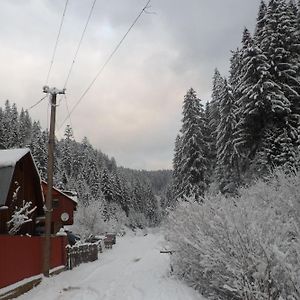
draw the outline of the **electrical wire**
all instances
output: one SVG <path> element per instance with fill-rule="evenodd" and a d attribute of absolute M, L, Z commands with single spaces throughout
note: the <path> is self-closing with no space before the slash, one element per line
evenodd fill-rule
<path fill-rule="evenodd" d="M 69 0 L 66 0 L 66 1 L 63 13 L 61 20 L 61 22 L 59 28 L 57 38 L 54 47 L 51 62 L 50 60 L 50 65 L 47 76 L 45 85 L 47 85 L 49 80 L 50 75 L 54 61 L 58 44 L 60 35 L 61 33 L 62 28 L 64 21 L 66 11 L 68 3 Z"/>
<path fill-rule="evenodd" d="M 69 118 L 70 125 L 73 131 L 72 119 L 71 121 L 71 116 L 69 108 L 68 101 L 66 95 L 67 94 L 64 94 L 66 106 Z"/>
<path fill-rule="evenodd" d="M 69 70 L 64 86 L 65 89 L 66 87 L 68 82 L 71 74 L 79 51 L 84 37 L 86 31 L 90 20 L 97 0 L 94 0 L 91 7 L 88 17 L 87 21 L 83 30 L 79 43 L 75 52 L 75 54 Z"/>
<path fill-rule="evenodd" d="M 149 6 L 150 1 L 152 0 L 148 0 L 146 4 L 135 19 L 131 25 L 122 38 L 116 46 L 110 55 L 101 67 L 99 71 L 98 71 L 96 75 L 88 86 L 79 98 L 66 117 L 61 124 L 58 130 L 60 130 L 66 121 L 74 111 L 79 104 L 85 96 L 96 81 L 97 79 L 102 73 L 105 68 L 109 63 L 124 41 L 129 33 L 146 10 Z"/>
<path fill-rule="evenodd" d="M 35 107 L 43 101 L 48 95 L 45 95 L 44 97 L 39 100 L 34 104 L 28 108 L 27 107 L 27 111 L 29 111 Z"/>

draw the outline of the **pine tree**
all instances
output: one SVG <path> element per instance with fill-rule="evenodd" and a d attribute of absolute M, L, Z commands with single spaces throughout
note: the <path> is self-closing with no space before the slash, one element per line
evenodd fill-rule
<path fill-rule="evenodd" d="M 237 109 L 238 121 L 237 125 L 239 149 L 246 159 L 253 159 L 264 138 L 264 131 L 267 125 L 272 119 L 272 101 L 282 94 L 277 84 L 273 82 L 272 77 L 269 71 L 270 67 L 268 63 L 268 59 L 259 47 L 255 45 L 247 29 L 245 29 L 243 37 L 243 46 L 241 51 L 240 72 L 240 79 L 238 89 Z"/>
<path fill-rule="evenodd" d="M 8 138 L 8 148 L 13 148 L 17 147 L 19 143 L 18 138 L 18 130 L 19 126 L 18 117 L 18 113 L 17 108 L 15 103 L 13 103 L 9 116 L 10 122 L 10 134 Z"/>
<path fill-rule="evenodd" d="M 221 96 L 220 109 L 220 121 L 217 132 L 218 132 L 217 139 L 217 175 L 220 185 L 220 190 L 223 192 L 234 192 L 237 186 L 240 182 L 240 164 L 239 160 L 240 158 L 238 150 L 235 143 L 236 135 L 236 127 L 237 121 L 235 113 L 236 111 L 236 105 L 230 85 L 224 80 Z"/>
<path fill-rule="evenodd" d="M 32 126 L 32 138 L 30 144 L 30 148 L 36 164 L 40 172 L 41 178 L 47 180 L 47 150 L 48 136 L 46 132 L 42 132 L 41 127 L 39 122 L 34 122 Z"/>
<path fill-rule="evenodd" d="M 273 117 L 272 124 L 272 129 L 274 133 L 274 140 L 269 143 L 269 148 L 264 151 L 268 154 L 267 160 L 278 156 L 282 159 L 274 159 L 273 164 L 280 162 L 281 165 L 285 163 L 282 158 L 292 157 L 296 156 L 299 139 L 298 125 L 300 114 L 300 106 L 299 99 L 300 95 L 299 70 L 299 40 L 296 29 L 296 20 L 285 1 L 281 0 L 274 0 L 269 3 L 266 16 L 266 22 L 263 33 L 262 48 L 269 61 L 270 66 L 269 70 L 272 80 L 278 87 L 279 91 L 276 96 L 276 98 L 271 100 Z M 280 154 L 278 148 L 287 152 L 285 156 Z M 278 147 L 274 150 L 274 144 Z M 289 155 L 292 151 L 294 155 Z M 289 164 L 289 159 L 285 162 Z M 284 147 L 278 146 L 284 144 Z M 286 143 L 287 139 L 290 142 Z M 279 140 L 282 138 L 281 143 Z"/>
<path fill-rule="evenodd" d="M 174 156 L 173 161 L 173 196 L 176 200 L 181 193 L 181 186 L 182 178 L 180 177 L 181 173 L 180 166 L 181 168 L 182 158 L 181 139 L 180 135 L 177 135 L 175 142 Z"/>
<path fill-rule="evenodd" d="M 2 135 L 3 133 L 2 140 L 2 144 L 5 148 L 9 148 L 11 146 L 10 143 L 11 128 L 10 124 L 11 120 L 10 121 L 11 115 L 11 106 L 9 100 L 6 100 L 5 105 L 4 114 L 3 112 L 2 130 Z"/>
<path fill-rule="evenodd" d="M 28 111 L 24 111 L 23 109 L 23 107 L 19 116 L 19 120 L 18 137 L 18 147 L 25 147 L 29 144 L 31 137 L 32 126 L 32 122 L 29 116 Z"/>
<path fill-rule="evenodd" d="M 70 177 L 73 172 L 73 165 L 72 148 L 74 139 L 73 137 L 73 133 L 72 129 L 70 125 L 67 125 L 64 135 L 65 139 L 60 143 L 61 147 L 60 146 L 61 156 L 61 161 L 64 171 L 68 180 L 69 176 Z"/>
<path fill-rule="evenodd" d="M 224 80 L 217 69 L 216 68 L 214 74 L 213 78 L 213 82 L 212 99 L 209 106 L 209 113 L 210 125 L 214 134 L 213 133 L 214 139 L 216 136 L 216 132 L 220 119 L 220 108 L 221 90 L 223 86 L 223 80 Z"/>
<path fill-rule="evenodd" d="M 210 122 L 211 118 L 211 103 L 207 102 L 205 107 L 205 111 L 203 117 L 203 123 L 205 126 L 203 127 L 203 131 L 204 141 L 207 146 L 204 150 L 205 150 L 204 155 L 209 162 L 207 170 L 207 184 L 210 184 L 214 179 L 214 172 L 216 165 L 216 154 L 217 156 L 216 146 L 217 128 L 214 128 Z M 220 109 L 219 106 L 218 109 Z"/>
<path fill-rule="evenodd" d="M 113 201 L 113 193 L 112 180 L 110 174 L 109 174 L 107 169 L 104 169 L 102 174 L 101 183 L 101 189 L 104 196 L 107 202 L 109 203 Z"/>
<path fill-rule="evenodd" d="M 150 186 L 151 185 L 146 185 L 145 190 L 145 202 L 144 213 L 148 221 L 150 226 L 153 226 L 157 225 L 159 217 L 158 215 L 159 211 L 158 203 L 156 198 Z"/>
<path fill-rule="evenodd" d="M 267 7 L 264 1 L 261 1 L 258 14 L 256 26 L 254 35 L 254 39 L 257 46 L 261 46 L 260 45 L 262 41 L 262 36 L 266 20 Z"/>
<path fill-rule="evenodd" d="M 298 9 L 296 4 L 294 0 L 289 0 L 288 5 L 288 7 L 290 11 L 293 15 L 295 17 L 296 17 L 298 13 Z"/>
<path fill-rule="evenodd" d="M 180 169 L 181 187 L 181 194 L 178 196 L 185 197 L 195 196 L 196 200 L 199 200 L 201 196 L 203 196 L 204 192 L 207 187 L 207 175 L 208 163 L 206 155 L 208 146 L 204 134 L 206 131 L 206 124 L 204 118 L 204 110 L 202 105 L 196 95 L 196 92 L 191 88 L 184 97 L 182 127 L 181 131 L 182 137 L 182 157 Z"/>

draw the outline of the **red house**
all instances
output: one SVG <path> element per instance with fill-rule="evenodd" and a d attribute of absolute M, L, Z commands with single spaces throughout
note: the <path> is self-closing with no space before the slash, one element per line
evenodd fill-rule
<path fill-rule="evenodd" d="M 42 269 L 44 236 L 40 234 L 44 233 L 44 198 L 42 190 L 40 177 L 32 156 L 29 149 L 9 149 L 7 150 L 0 150 L 0 248 L 0 289 L 11 285 L 26 278 L 38 275 L 42 273 Z M 51 236 L 51 268 L 55 268 L 60 266 L 64 267 L 66 263 L 66 248 L 67 240 L 65 236 Z M 25 222 L 18 222 L 18 218 L 11 217 L 18 212 L 27 206 L 31 212 Z M 11 223 L 11 219 L 16 219 L 15 223 Z M 17 222 L 21 226 L 14 226 Z M 5 296 L 4 299 L 10 299 Z"/>
<path fill-rule="evenodd" d="M 65 225 L 72 225 L 74 220 L 74 211 L 76 210 L 77 202 L 77 196 L 66 191 L 61 191 L 53 187 L 52 190 L 52 209 L 53 207 L 52 216 L 52 220 L 51 229 L 52 233 L 56 233 Z M 46 182 L 42 181 L 42 188 L 45 200 L 47 196 L 48 186 Z"/>
<path fill-rule="evenodd" d="M 29 208 L 34 210 L 30 216 L 31 221 L 30 221 L 25 224 L 18 230 L 17 234 L 35 234 L 36 224 L 36 220 L 44 218 L 43 203 L 43 195 L 41 187 L 41 180 L 33 159 L 29 149 L 25 148 L 26 149 L 18 149 L 0 150 L 0 234 L 7 234 L 10 228 L 7 222 L 11 219 L 14 212 L 28 203 Z M 31 203 L 29 207 L 29 202 Z"/>

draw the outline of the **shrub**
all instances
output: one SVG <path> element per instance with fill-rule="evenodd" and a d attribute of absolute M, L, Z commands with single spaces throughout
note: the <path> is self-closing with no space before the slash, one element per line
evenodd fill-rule
<path fill-rule="evenodd" d="M 238 197 L 207 196 L 201 205 L 197 204 L 192 201 L 180 204 L 176 210 L 170 213 L 167 225 L 167 238 L 174 253 L 171 260 L 174 273 L 189 284 L 201 292 L 205 296 L 211 299 L 245 299 L 249 300 L 280 299 L 300 299 L 300 175 L 287 175 L 282 172 L 278 171 L 267 180 L 259 180 L 253 186 L 241 189 Z"/>

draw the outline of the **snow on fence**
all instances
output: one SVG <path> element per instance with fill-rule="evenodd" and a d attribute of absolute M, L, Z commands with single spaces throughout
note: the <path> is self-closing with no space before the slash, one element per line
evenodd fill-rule
<path fill-rule="evenodd" d="M 98 246 L 96 243 L 90 244 L 92 243 L 86 243 L 88 244 L 75 245 L 71 247 L 70 245 L 66 246 L 67 252 L 67 268 L 70 270 L 84 262 L 90 262 L 94 261 L 98 259 Z"/>

